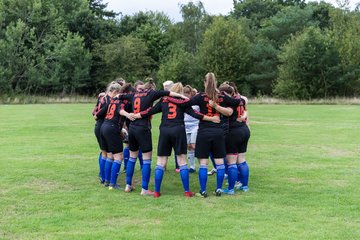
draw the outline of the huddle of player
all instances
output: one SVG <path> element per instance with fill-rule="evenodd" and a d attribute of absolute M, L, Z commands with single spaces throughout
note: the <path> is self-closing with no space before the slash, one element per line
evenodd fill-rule
<path fill-rule="evenodd" d="M 215 195 L 220 197 L 222 193 L 233 195 L 235 187 L 239 190 L 248 191 L 249 168 L 245 160 L 245 155 L 250 134 L 247 124 L 247 99 L 239 94 L 234 84 L 226 82 L 217 87 L 214 73 L 207 73 L 204 80 L 204 92 L 197 93 L 188 85 L 184 87 L 179 83 L 165 82 L 164 87 L 170 90 L 155 90 L 155 85 L 151 79 L 145 83 L 137 81 L 133 87 L 122 80 L 110 82 L 106 92 L 99 95 L 97 103 L 93 111 L 93 115 L 96 120 L 95 132 L 101 151 L 99 158 L 99 163 L 101 183 L 111 190 L 116 189 L 120 190 L 117 180 L 124 159 L 126 166 L 126 181 L 125 192 L 130 192 L 134 190 L 133 179 L 135 164 L 141 149 L 143 158 L 141 169 L 142 174 L 141 195 L 152 195 L 156 198 L 161 196 L 160 189 L 167 161 L 173 148 L 179 168 L 185 196 L 190 197 L 195 195 L 189 188 L 189 172 L 195 172 L 195 156 L 199 161 L 199 169 L 198 173 L 200 186 L 198 196 L 207 197 L 208 159 L 210 154 L 214 158 L 217 180 Z M 155 192 L 148 189 L 151 172 L 152 152 L 151 115 L 162 112 L 155 170 Z M 228 177 L 228 189 L 222 189 L 226 169 Z M 123 150 L 123 140 L 127 140 L 128 145 Z M 190 170 L 186 160 L 187 155 L 190 165 Z M 159 100 L 153 107 L 154 101 Z M 235 186 L 237 181 L 242 183 Z"/>

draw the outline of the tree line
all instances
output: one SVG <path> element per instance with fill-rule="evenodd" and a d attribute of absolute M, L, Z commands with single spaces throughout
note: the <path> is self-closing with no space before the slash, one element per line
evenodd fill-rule
<path fill-rule="evenodd" d="M 336 7 L 324 2 L 306 2 L 302 0 L 234 0 L 234 8 L 228 15 L 222 16 L 209 15 L 201 2 L 191 2 L 179 6 L 183 21 L 173 22 L 165 13 L 148 11 L 129 16 L 107 10 L 107 4 L 102 0 L 0 0 L 0 94 L 34 94 L 38 95 L 61 94 L 81 94 L 92 95 L 104 89 L 108 82 L 118 77 L 133 81 L 151 76 L 158 84 L 169 79 L 201 88 L 204 74 L 209 71 L 214 72 L 219 81 L 234 81 L 245 96 L 266 95 L 292 99 L 308 99 L 334 97 L 351 97 L 360 95 L 360 7 L 350 10 L 345 6 Z"/>

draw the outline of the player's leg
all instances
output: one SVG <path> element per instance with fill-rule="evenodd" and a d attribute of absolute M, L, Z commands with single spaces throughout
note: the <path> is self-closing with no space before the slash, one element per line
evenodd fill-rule
<path fill-rule="evenodd" d="M 225 173 L 225 169 L 224 158 L 226 156 L 225 141 L 225 140 L 222 129 L 214 129 L 213 135 L 212 136 L 211 151 L 213 155 L 216 166 L 217 183 L 215 192 L 217 196 L 221 196 L 222 191 L 222 187 Z"/>
<path fill-rule="evenodd" d="M 117 185 L 117 180 L 121 166 L 123 158 L 123 145 L 122 140 L 120 136 L 120 131 L 116 129 L 117 130 L 114 129 L 112 133 L 113 133 L 111 144 L 109 146 L 109 150 L 113 153 L 113 157 L 114 161 L 111 168 L 111 174 L 110 181 L 109 190 L 116 189 L 120 189 L 120 185 Z"/>
<path fill-rule="evenodd" d="M 157 161 L 157 163 L 155 169 L 155 189 L 154 196 L 155 198 L 160 197 L 161 193 L 160 193 L 162 181 L 164 173 L 164 169 L 168 158 L 167 156 L 158 156 Z"/>
<path fill-rule="evenodd" d="M 142 129 L 141 133 L 137 137 L 137 141 L 139 142 L 139 146 L 143 153 L 143 157 L 142 176 L 142 188 L 141 195 L 153 195 L 152 191 L 148 189 L 148 187 L 150 179 L 151 172 L 152 152 L 152 143 L 151 130 L 147 128 L 146 129 Z"/>
<path fill-rule="evenodd" d="M 247 164 L 245 156 L 246 156 L 247 146 L 250 136 L 250 132 L 247 126 L 241 128 L 242 135 L 241 133 L 242 144 L 240 145 L 239 152 L 237 159 L 237 165 L 239 173 L 239 179 L 237 179 L 241 182 L 242 186 L 239 186 L 238 189 L 243 191 L 246 192 L 248 191 L 249 168 L 248 164 Z"/>
<path fill-rule="evenodd" d="M 211 147 L 211 141 L 208 139 L 211 139 L 211 133 L 210 136 L 207 132 L 207 128 L 203 130 L 199 130 L 198 133 L 196 141 L 195 157 L 197 157 L 199 161 L 199 173 L 198 173 L 200 188 L 200 196 L 203 197 L 207 197 L 206 187 L 207 183 L 208 160 L 208 159 Z"/>
<path fill-rule="evenodd" d="M 133 176 L 135 167 L 136 160 L 138 156 L 139 148 L 139 144 L 137 141 L 136 137 L 137 131 L 138 133 L 137 128 L 130 125 L 129 130 L 129 145 L 130 155 L 126 168 L 126 183 L 125 192 L 131 192 L 134 188 L 133 183 L 132 185 L 133 180 Z"/>

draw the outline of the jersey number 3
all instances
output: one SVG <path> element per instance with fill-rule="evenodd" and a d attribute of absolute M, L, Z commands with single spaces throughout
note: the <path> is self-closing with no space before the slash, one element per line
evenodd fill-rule
<path fill-rule="evenodd" d="M 168 119 L 175 119 L 177 115 L 176 108 L 177 110 L 177 105 L 169 102 L 168 105 L 169 112 L 168 115 Z"/>

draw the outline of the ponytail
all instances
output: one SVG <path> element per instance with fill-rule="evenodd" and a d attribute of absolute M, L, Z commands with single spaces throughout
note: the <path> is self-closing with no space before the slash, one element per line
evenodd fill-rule
<path fill-rule="evenodd" d="M 215 102 L 217 102 L 218 98 L 218 95 L 216 85 L 216 79 L 214 73 L 210 72 L 205 75 L 205 92 L 208 97 Z"/>

